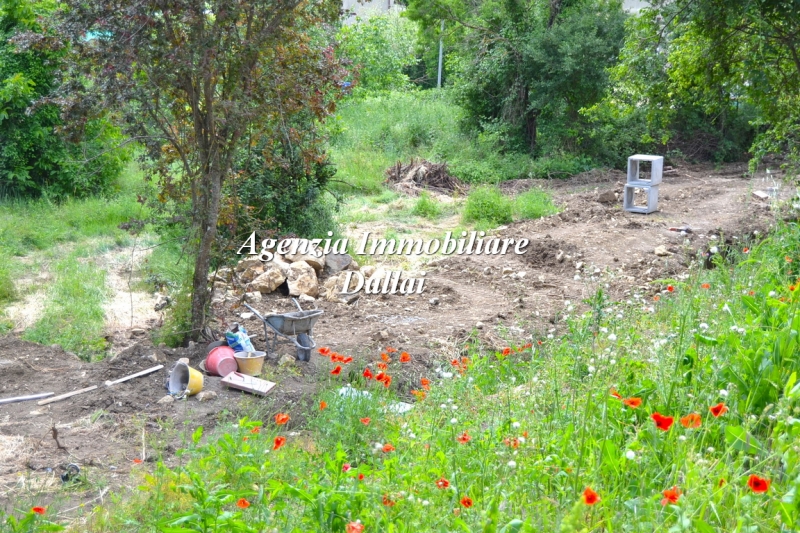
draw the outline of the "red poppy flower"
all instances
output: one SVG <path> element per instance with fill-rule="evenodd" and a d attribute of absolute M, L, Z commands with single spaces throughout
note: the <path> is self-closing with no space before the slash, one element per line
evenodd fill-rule
<path fill-rule="evenodd" d="M 319 408 L 321 410 L 323 410 L 327 408 L 328 404 L 324 401 L 320 401 Z"/>
<path fill-rule="evenodd" d="M 381 353 L 381 358 L 384 362 L 389 363 L 391 362 L 391 359 L 387 353 Z"/>
<path fill-rule="evenodd" d="M 395 451 L 395 447 L 389 443 L 387 443 L 382 447 L 382 451 L 385 453 L 389 453 Z"/>
<path fill-rule="evenodd" d="M 348 463 L 344 463 L 342 467 L 342 471 L 346 473 L 347 472 L 351 469 L 351 465 Z"/>
<path fill-rule="evenodd" d="M 360 422 L 365 425 L 369 425 L 369 424 L 371 420 L 369 417 L 363 417 L 365 418 L 360 418 Z"/>
<path fill-rule="evenodd" d="M 249 437 L 245 436 L 242 440 L 246 442 L 247 441 L 249 441 Z"/>
<path fill-rule="evenodd" d="M 388 353 L 394 353 L 398 351 L 396 348 L 390 347 L 386 347 L 385 350 Z"/>
<path fill-rule="evenodd" d="M 373 379 L 374 377 L 373 373 L 371 371 L 369 368 L 365 368 L 365 369 L 362 375 L 367 379 Z"/>
<path fill-rule="evenodd" d="M 277 450 L 283 446 L 284 446 L 286 442 L 286 438 L 282 436 L 279 436 L 274 439 L 274 443 L 273 450 Z"/>
<path fill-rule="evenodd" d="M 502 354 L 503 356 L 507 356 L 511 354 L 512 352 L 511 348 L 509 347 L 507 347 L 503 349 Z"/>
<path fill-rule="evenodd" d="M 675 289 L 674 286 L 670 285 L 668 285 L 666 289 L 667 291 L 671 293 L 674 292 Z"/>
<path fill-rule="evenodd" d="M 387 364 L 383 362 L 379 362 L 378 364 L 377 362 L 377 366 L 380 370 L 384 370 L 384 371 L 388 369 L 388 365 Z"/>
<path fill-rule="evenodd" d="M 385 388 L 388 388 L 390 386 L 392 379 L 393 378 L 389 375 L 386 375 L 385 379 L 383 380 L 383 384 Z"/>
<path fill-rule="evenodd" d="M 44 515 L 46 512 L 46 508 L 44 507 L 37 506 L 32 508 L 31 507 L 31 512 L 36 513 L 34 514 Z"/>
<path fill-rule="evenodd" d="M 795 291 L 795 285 L 790 285 L 789 288 L 790 291 L 793 292 Z"/>
<path fill-rule="evenodd" d="M 337 363 L 342 362 L 344 358 L 340 354 L 336 353 L 332 353 L 330 358 L 332 362 Z"/>
<path fill-rule="evenodd" d="M 375 377 L 376 381 L 381 382 L 385 380 L 386 379 L 386 375 L 384 372 L 380 372 Z"/>
<path fill-rule="evenodd" d="M 338 375 L 341 373 L 342 369 L 343 368 L 339 365 L 337 365 L 330 373 L 333 375 Z"/>
<path fill-rule="evenodd" d="M 622 396 L 615 390 L 617 389 L 611 388 L 609 392 L 611 396 L 617 399 L 622 399 Z"/>
<path fill-rule="evenodd" d="M 750 251 L 748 247 L 746 247 L 743 249 L 743 253 L 747 254 Z"/>
<path fill-rule="evenodd" d="M 771 481 L 753 474 L 748 479 L 747 485 L 753 492 L 758 493 L 764 493 L 768 491 Z"/>
<path fill-rule="evenodd" d="M 709 407 L 709 410 L 714 417 L 718 417 L 722 415 L 728 411 L 728 407 L 722 402 L 721 402 L 716 405 Z"/>
<path fill-rule="evenodd" d="M 509 446 L 516 449 L 519 445 L 519 441 L 517 438 L 513 438 L 509 439 L 510 438 L 505 438 L 503 442 L 506 446 Z"/>
<path fill-rule="evenodd" d="M 363 533 L 364 529 L 364 525 L 359 522 L 351 522 L 347 524 L 346 529 L 346 533 Z"/>
<path fill-rule="evenodd" d="M 538 339 L 537 344 L 541 346 L 543 343 L 540 339 L 539 341 Z"/>
<path fill-rule="evenodd" d="M 251 429 L 251 431 L 252 434 L 259 434 L 261 429 L 260 425 L 255 427 Z M 276 417 L 277 419 L 277 416 Z"/>
<path fill-rule="evenodd" d="M 682 494 L 680 490 L 677 486 L 674 486 L 670 489 L 664 490 L 662 493 L 664 497 L 661 501 L 661 505 L 665 506 L 669 504 L 676 504 Z"/>
<path fill-rule="evenodd" d="M 400 362 L 403 363 L 407 363 L 411 361 L 411 355 L 406 352 L 402 352 L 400 356 Z"/>
<path fill-rule="evenodd" d="M 451 360 L 451 366 L 456 367 L 460 366 L 458 359 L 455 359 Z"/>
<path fill-rule="evenodd" d="M 442 476 L 440 479 L 436 481 L 436 484 L 437 488 L 441 489 L 445 489 L 449 487 L 450 486 L 450 482 Z"/>
<path fill-rule="evenodd" d="M 696 428 L 700 427 L 701 423 L 701 416 L 696 413 L 692 413 L 680 418 L 680 424 L 686 428 Z"/>
<path fill-rule="evenodd" d="M 627 398 L 623 400 L 622 401 L 623 404 L 633 409 L 640 407 L 642 403 L 642 399 L 637 397 L 630 397 L 632 398 Z"/>
<path fill-rule="evenodd" d="M 587 487 L 582 494 L 582 498 L 585 504 L 590 506 L 594 505 L 600 501 L 599 495 L 594 491 L 591 488 Z"/>
<path fill-rule="evenodd" d="M 430 380 L 426 378 L 421 378 L 420 382 L 422 387 L 427 390 L 430 390 Z"/>
<path fill-rule="evenodd" d="M 237 502 L 236 504 L 238 508 L 244 509 L 248 508 L 251 505 L 249 501 L 244 498 L 240 498 Z"/>
<path fill-rule="evenodd" d="M 460 504 L 464 507 L 469 508 L 473 506 L 473 500 L 467 496 L 465 496 L 460 500 Z"/>
<path fill-rule="evenodd" d="M 468 443 L 471 439 L 471 438 L 465 430 L 461 435 L 457 437 L 457 441 L 462 444 L 464 444 Z"/>
<path fill-rule="evenodd" d="M 651 417 L 655 423 L 657 428 L 663 431 L 668 431 L 674 423 L 674 418 L 672 417 L 662 415 L 656 412 L 651 415 Z"/>
<path fill-rule="evenodd" d="M 322 356 L 329 357 L 331 353 L 331 352 L 330 348 L 326 347 L 320 347 L 318 351 Z"/>
<path fill-rule="evenodd" d="M 756 293 L 754 291 L 750 290 L 748 294 L 751 296 L 752 296 Z"/>
<path fill-rule="evenodd" d="M 277 413 L 275 417 L 275 421 L 277 425 L 281 425 L 285 424 L 290 420 L 290 416 L 288 414 L 282 413 Z"/>
<path fill-rule="evenodd" d="M 136 458 L 132 461 L 135 465 L 139 465 L 143 463 L 142 459 Z"/>
<path fill-rule="evenodd" d="M 366 476 L 362 473 L 359 473 L 358 475 L 358 479 L 359 481 L 363 481 L 363 480 L 365 477 Z"/>
<path fill-rule="evenodd" d="M 465 367 L 469 365 L 470 363 L 470 362 L 469 358 L 465 357 L 462 357 L 461 360 L 461 365 Z"/>
<path fill-rule="evenodd" d="M 703 283 L 702 285 L 701 283 L 701 288 L 706 289 L 710 289 L 710 284 L 708 283 Z"/>
<path fill-rule="evenodd" d="M 395 505 L 396 503 L 387 496 L 389 495 L 384 495 L 383 498 L 382 502 L 384 506 L 391 507 Z"/>
<path fill-rule="evenodd" d="M 352 362 L 353 360 L 353 358 L 348 356 L 344 358 L 340 361 L 344 364 L 348 364 Z"/>

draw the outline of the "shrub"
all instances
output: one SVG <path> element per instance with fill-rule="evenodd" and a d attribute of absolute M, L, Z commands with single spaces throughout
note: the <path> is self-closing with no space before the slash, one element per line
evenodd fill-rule
<path fill-rule="evenodd" d="M 511 222 L 514 209 L 513 201 L 502 194 L 496 186 L 480 186 L 472 191 L 467 198 L 466 204 L 463 215 L 464 222 L 475 222 L 481 224 L 501 225 Z"/>
<path fill-rule="evenodd" d="M 550 197 L 546 192 L 538 189 L 533 189 L 517 196 L 514 200 L 514 211 L 518 218 L 523 219 L 537 219 L 557 212 L 556 206 L 554 206 Z"/>
<path fill-rule="evenodd" d="M 437 201 L 426 191 L 423 191 L 417 200 L 412 210 L 412 214 L 428 219 L 434 220 L 440 217 L 442 213 L 441 207 Z"/>

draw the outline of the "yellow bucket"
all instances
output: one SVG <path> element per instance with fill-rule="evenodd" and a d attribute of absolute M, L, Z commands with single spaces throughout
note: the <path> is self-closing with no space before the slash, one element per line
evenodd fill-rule
<path fill-rule="evenodd" d="M 189 366 L 182 362 L 178 362 L 172 369 L 168 382 L 168 389 L 170 394 L 178 396 L 190 396 L 199 393 L 203 388 L 203 376 L 201 372 Z"/>
<path fill-rule="evenodd" d="M 242 374 L 253 376 L 255 376 L 261 373 L 266 355 L 266 352 L 256 351 L 254 352 L 235 352 L 234 357 L 238 366 L 238 371 Z"/>

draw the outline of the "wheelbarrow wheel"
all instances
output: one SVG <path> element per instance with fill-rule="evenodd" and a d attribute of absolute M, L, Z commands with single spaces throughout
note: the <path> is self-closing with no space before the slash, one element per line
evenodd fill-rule
<path fill-rule="evenodd" d="M 297 359 L 306 362 L 310 361 L 311 351 L 310 346 L 314 345 L 307 333 L 301 333 L 297 335 L 297 343 L 302 346 L 302 348 L 298 347 L 297 352 Z"/>

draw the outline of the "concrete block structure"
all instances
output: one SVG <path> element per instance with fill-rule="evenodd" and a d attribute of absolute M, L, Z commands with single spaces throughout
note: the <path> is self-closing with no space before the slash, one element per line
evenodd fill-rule
<path fill-rule="evenodd" d="M 625 211 L 637 213 L 650 214 L 658 209 L 658 191 L 663 179 L 663 156 L 637 154 L 628 158 L 627 181 L 625 185 L 623 206 Z M 645 206 L 636 206 L 634 199 L 636 188 L 644 191 L 647 197 L 647 202 Z M 649 172 L 642 171 L 641 163 L 648 163 L 650 167 Z"/>

